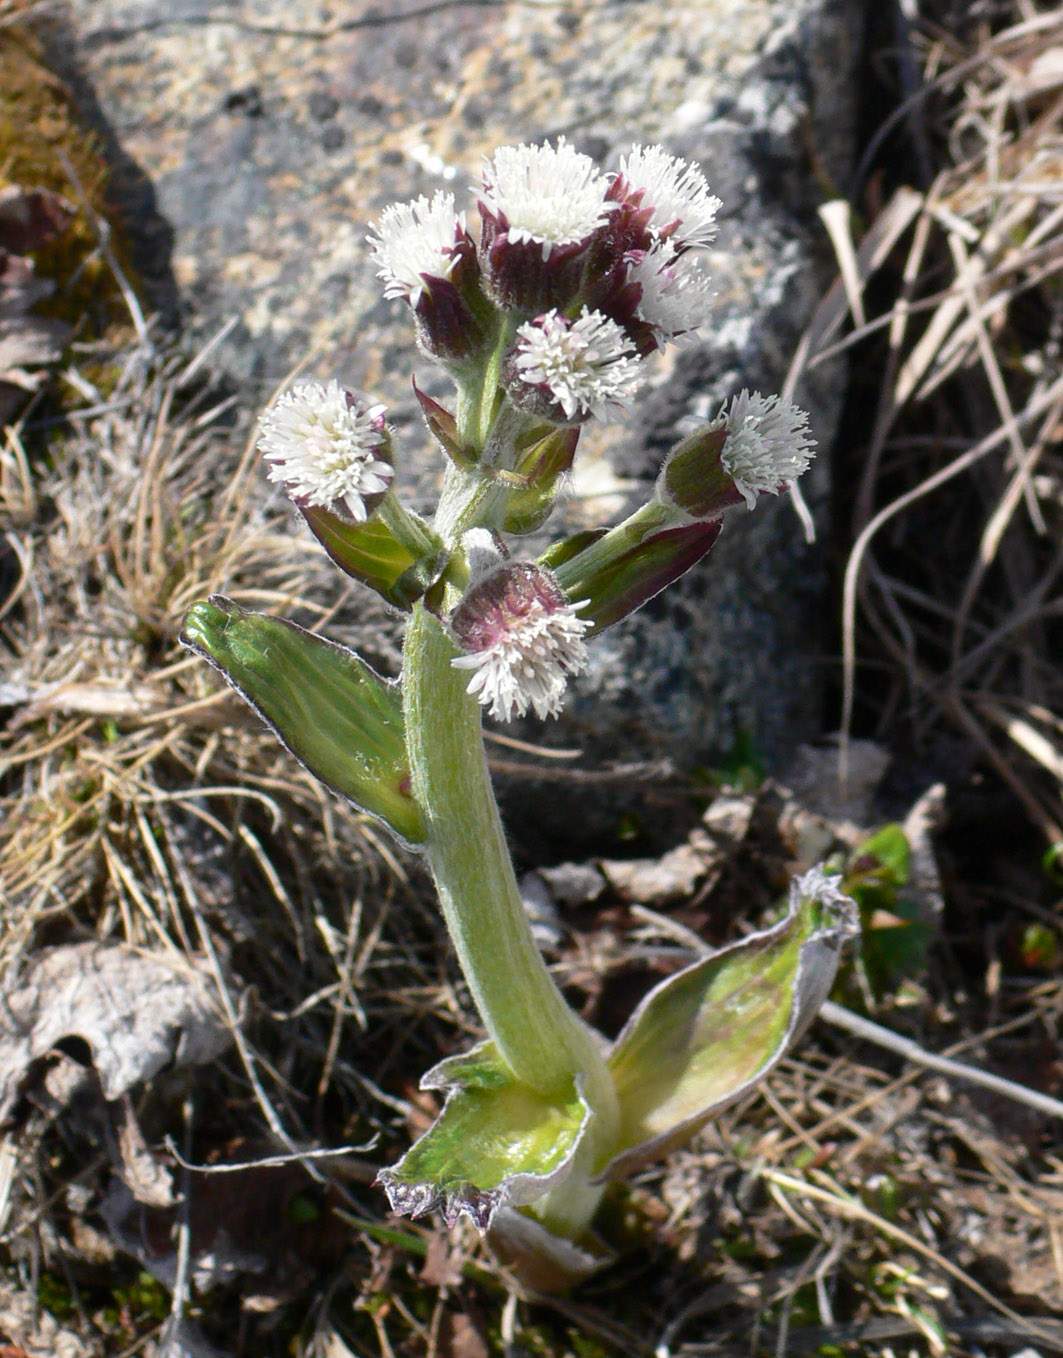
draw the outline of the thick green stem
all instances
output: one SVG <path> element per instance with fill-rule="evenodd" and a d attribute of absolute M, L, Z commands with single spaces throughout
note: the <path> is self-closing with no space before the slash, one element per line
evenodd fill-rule
<path fill-rule="evenodd" d="M 451 665 L 456 649 L 439 620 L 417 604 L 407 630 L 404 661 L 406 723 L 414 794 L 426 821 L 426 843 L 446 922 L 472 995 L 493 1040 L 518 1078 L 543 1094 L 564 1093 L 580 1073 L 588 1082 L 588 1094 L 612 1096 L 612 1085 L 593 1035 L 569 1008 L 551 978 L 534 941 L 514 875 L 483 752 L 479 704 L 465 690 L 469 677 Z"/>
<path fill-rule="evenodd" d="M 425 823 L 424 844 L 436 883 L 443 914 L 464 975 L 489 1036 L 518 1080 L 548 1098 L 569 1099 L 576 1084 L 593 1113 L 569 1176 L 561 1187 L 537 1201 L 533 1209 L 549 1228 L 576 1237 L 589 1225 L 602 1190 L 589 1180 L 612 1154 L 620 1122 L 615 1086 L 595 1034 L 570 1009 L 554 983 L 534 941 L 516 881 L 488 771 L 483 745 L 480 705 L 467 691 L 468 675 L 451 664 L 458 651 L 441 621 L 421 603 L 416 603 L 406 631 L 403 672 L 404 711 L 413 795 Z M 499 527 L 512 489 L 498 475 L 509 466 L 523 417 L 495 409 L 501 363 L 512 336 L 501 334 L 479 396 L 464 391 L 457 410 L 461 440 L 478 448 L 487 467 L 449 467 L 433 526 L 436 535 L 453 545 L 469 527 Z"/>
<path fill-rule="evenodd" d="M 575 1082 L 594 1114 L 565 1184 L 535 1203 L 533 1210 L 551 1230 L 576 1238 L 588 1227 L 602 1191 L 589 1180 L 610 1156 L 619 1128 L 619 1108 L 613 1081 L 594 1034 L 568 1006 L 552 980 L 535 943 L 519 893 L 486 764 L 478 702 L 466 692 L 467 676 L 451 665 L 456 648 L 438 619 L 418 602 L 407 629 L 404 656 L 404 703 L 413 792 L 426 824 L 425 842 L 446 923 L 466 981 L 491 1039 L 518 1079 L 546 1096 L 569 1097 Z"/>

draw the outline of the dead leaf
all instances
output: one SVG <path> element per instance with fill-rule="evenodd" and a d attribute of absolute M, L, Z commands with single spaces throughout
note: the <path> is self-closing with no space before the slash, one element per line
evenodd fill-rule
<path fill-rule="evenodd" d="M 847 780 L 844 788 L 839 781 L 839 741 L 835 735 L 819 746 L 801 745 L 783 781 L 804 809 L 833 824 L 836 833 L 848 825 L 856 827 L 857 836 L 865 834 L 867 827 L 881 820 L 874 809 L 874 796 L 889 764 L 890 756 L 885 748 L 869 740 L 851 739 L 847 746 Z"/>
<path fill-rule="evenodd" d="M 125 1094 L 118 1103 L 116 1111 L 116 1136 L 121 1162 L 121 1177 L 137 1201 L 148 1206 L 164 1208 L 172 1206 L 174 1202 L 173 1183 L 170 1169 L 153 1155 L 145 1140 L 134 1113 L 131 1101 Z"/>
<path fill-rule="evenodd" d="M 28 188 L 16 185 L 0 187 L 0 249 L 16 255 L 31 253 L 64 232 L 68 228 L 76 214 L 74 205 L 54 191 L 41 187 Z"/>
<path fill-rule="evenodd" d="M 656 907 L 690 897 L 699 883 L 708 875 L 713 865 L 711 851 L 707 853 L 704 846 L 687 842 L 668 852 L 658 859 L 602 860 L 599 866 L 610 886 L 627 899 L 649 906 Z"/>
<path fill-rule="evenodd" d="M 442 1358 L 489 1358 L 489 1348 L 483 1335 L 475 1323 L 467 1314 L 446 1312 L 443 1316 L 439 1332 L 438 1351 Z"/>
<path fill-rule="evenodd" d="M 461 1286 L 462 1281 L 462 1264 L 464 1257 L 463 1251 L 451 1240 L 449 1232 L 438 1225 L 429 1240 L 421 1273 L 422 1280 L 431 1286 L 452 1288 Z"/>
<path fill-rule="evenodd" d="M 25 1358 L 89 1358 L 89 1350 L 77 1336 L 64 1328 L 45 1310 L 38 1306 L 35 1298 L 27 1292 L 19 1290 L 8 1281 L 0 1280 L 0 1338 L 9 1353 Z"/>
<path fill-rule="evenodd" d="M 52 294 L 55 286 L 52 281 L 38 277 L 32 260 L 0 250 L 0 318 L 20 317 L 37 302 L 43 300 Z"/>
<path fill-rule="evenodd" d="M 98 1209 L 118 1247 L 138 1260 L 142 1267 L 171 1290 L 175 1285 L 178 1268 L 178 1256 L 174 1241 L 175 1214 L 173 1210 L 149 1208 L 138 1203 L 124 1181 L 114 1179 Z M 269 1263 L 264 1253 L 242 1248 L 232 1238 L 225 1226 L 215 1222 L 209 1234 L 209 1244 L 193 1241 L 189 1261 L 189 1276 L 194 1288 L 203 1292 L 245 1276 L 263 1273 Z"/>
<path fill-rule="evenodd" d="M 0 424 L 10 418 L 24 401 L 26 394 L 36 391 L 45 380 L 47 366 L 58 360 L 73 334 L 73 327 L 59 319 L 30 315 L 31 308 L 54 291 L 54 282 L 37 277 L 33 261 L 25 256 L 67 230 L 76 211 L 68 201 L 50 190 L 13 185 L 0 188 Z"/>
<path fill-rule="evenodd" d="M 56 947 L 33 956 L 0 1007 L 0 1123 L 10 1118 L 32 1063 L 48 1056 L 63 1039 L 82 1038 L 89 1046 L 105 1098 L 112 1100 L 169 1065 L 201 1064 L 215 1059 L 232 1039 L 216 1000 L 214 981 L 204 966 L 190 960 L 172 961 L 117 944 L 89 943 Z"/>

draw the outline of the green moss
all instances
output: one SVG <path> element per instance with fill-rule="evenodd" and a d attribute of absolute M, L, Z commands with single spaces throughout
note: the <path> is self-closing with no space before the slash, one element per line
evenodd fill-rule
<path fill-rule="evenodd" d="M 96 216 L 108 220 L 107 190 L 109 170 L 96 135 L 84 126 L 70 92 L 45 63 L 41 45 L 25 28 L 0 28 L 0 186 L 45 187 L 65 196 L 79 209 L 68 230 L 33 254 L 37 274 L 56 283 L 55 294 L 36 308 L 39 314 L 57 316 L 98 337 L 128 324 L 126 305 L 107 262 L 99 255 L 97 234 L 85 202 Z M 127 266 L 120 231 L 114 234 L 114 248 L 124 270 Z"/>
<path fill-rule="evenodd" d="M 63 1322 L 74 1316 L 77 1311 L 75 1300 L 68 1285 L 51 1273 L 42 1273 L 38 1283 L 37 1298 L 41 1307 L 48 1312 L 58 1321 Z"/>

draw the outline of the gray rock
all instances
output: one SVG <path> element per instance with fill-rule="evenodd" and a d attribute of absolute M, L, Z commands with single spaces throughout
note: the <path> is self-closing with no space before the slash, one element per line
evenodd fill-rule
<path fill-rule="evenodd" d="M 776 390 L 824 281 L 822 237 L 814 218 L 824 176 L 844 185 L 849 159 L 863 6 L 850 0 L 706 0 L 681 7 L 636 0 L 592 6 L 484 0 L 425 7 L 420 0 L 323 5 L 315 0 L 69 0 L 69 31 L 54 36 L 139 194 L 126 217 L 151 223 L 145 274 L 171 284 L 192 330 L 205 336 L 239 318 L 217 355 L 245 393 L 248 416 L 293 366 L 363 388 L 387 403 L 405 456 L 403 482 L 419 508 L 430 503 L 440 469 L 411 395 L 410 370 L 434 396 L 448 389 L 415 353 L 402 306 L 381 300 L 364 241 L 366 229 L 386 203 L 474 182 L 481 156 L 499 144 L 564 135 L 609 168 L 632 142 L 657 142 L 701 163 L 724 205 L 713 264 L 718 290 L 716 317 L 699 345 L 664 355 L 628 426 L 586 436 L 563 519 L 571 526 L 613 520 L 638 503 L 685 419 L 709 414 L 744 385 Z M 744 731 L 769 767 L 784 766 L 797 743 L 818 732 L 824 551 L 807 545 L 787 501 L 763 501 L 755 515 L 735 514 L 713 555 L 676 587 L 596 643 L 594 663 L 559 723 L 520 729 L 525 739 L 585 748 L 588 762 L 671 758 L 682 771 L 710 761 Z M 518 839 L 529 823 L 577 850 L 614 825 L 631 796 L 556 782 L 530 808 L 521 782 L 506 801 Z M 822 447 L 829 447 L 840 403 L 842 372 L 835 366 L 798 391 Z M 828 487 L 825 460 L 805 481 L 805 495 L 821 522 Z M 357 642 L 358 618 L 346 617 L 347 639 Z"/>

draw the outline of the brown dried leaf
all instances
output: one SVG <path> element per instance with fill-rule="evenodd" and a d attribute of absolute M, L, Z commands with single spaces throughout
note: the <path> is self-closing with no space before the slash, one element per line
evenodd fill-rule
<path fill-rule="evenodd" d="M 601 860 L 600 868 L 610 886 L 626 898 L 653 907 L 688 898 L 713 867 L 712 858 L 701 846 L 688 841 L 658 858 L 625 860 Z"/>
<path fill-rule="evenodd" d="M 421 1275 L 422 1280 L 431 1286 L 438 1287 L 459 1287 L 462 1281 L 462 1264 L 464 1256 L 460 1247 L 452 1241 L 449 1231 L 437 1227 L 433 1232 L 428 1243 Z"/>
<path fill-rule="evenodd" d="M 118 1105 L 116 1117 L 116 1137 L 121 1163 L 122 1180 L 132 1193 L 137 1202 L 153 1207 L 166 1208 L 174 1204 L 173 1183 L 171 1173 L 167 1166 L 153 1155 L 145 1140 L 128 1096 L 123 1096 Z"/>
<path fill-rule="evenodd" d="M 191 961 L 174 962 L 120 945 L 87 943 L 53 948 L 33 956 L 0 1007 L 0 1122 L 9 1118 L 31 1064 L 49 1054 L 64 1039 L 76 1037 L 88 1042 L 105 1097 L 110 1101 L 172 1063 L 182 1065 L 210 1062 L 226 1048 L 232 1038 L 215 1000 L 214 982 L 206 970 Z"/>
<path fill-rule="evenodd" d="M 0 250 L 0 318 L 20 317 L 37 302 L 43 300 L 52 294 L 55 285 L 51 280 L 37 276 L 32 260 Z"/>
<path fill-rule="evenodd" d="M 64 1328 L 45 1310 L 39 1307 L 34 1297 L 28 1292 L 19 1290 L 8 1281 L 0 1281 L 0 1340 L 12 1355 L 19 1355 L 23 1358 L 89 1358 L 89 1348 L 72 1332 Z"/>
<path fill-rule="evenodd" d="M 0 188 L 0 248 L 18 256 L 33 252 L 66 230 L 77 213 L 74 205 L 54 191 L 42 187 L 26 188 L 15 184 Z"/>
<path fill-rule="evenodd" d="M 440 1327 L 438 1352 L 442 1358 L 489 1358 L 490 1351 L 484 1335 L 470 1316 L 461 1312 L 445 1312 Z"/>
<path fill-rule="evenodd" d="M 72 333 L 72 328 L 61 320 L 28 316 L 0 317 L 0 381 L 32 390 L 39 380 L 38 374 L 29 372 L 29 368 L 52 362 L 59 358 L 66 342 Z"/>

